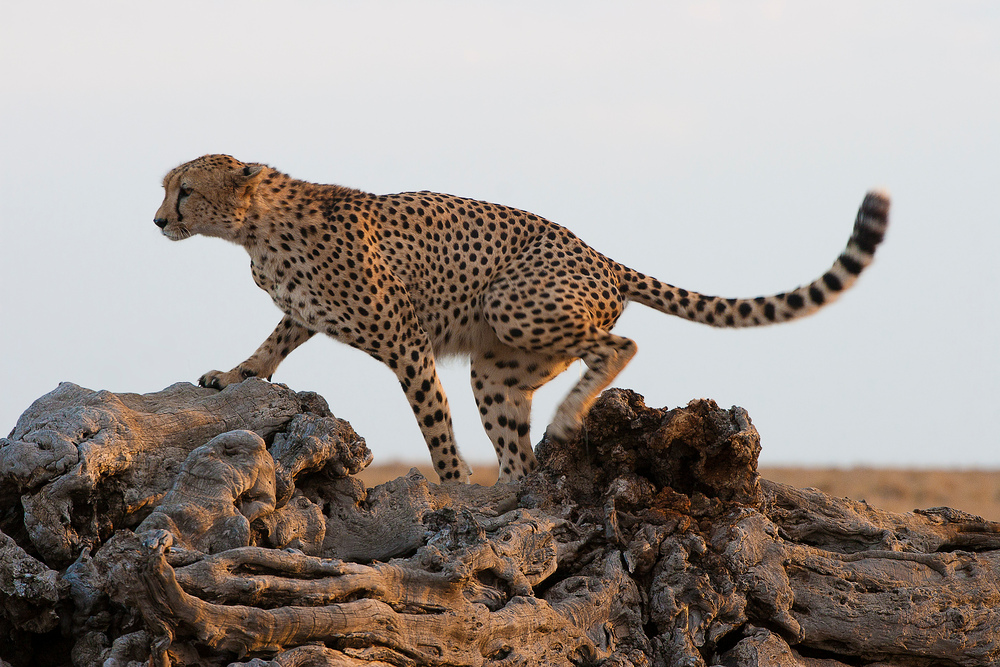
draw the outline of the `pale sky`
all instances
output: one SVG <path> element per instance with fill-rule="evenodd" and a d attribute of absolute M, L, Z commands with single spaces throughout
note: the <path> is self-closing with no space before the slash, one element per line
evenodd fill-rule
<path fill-rule="evenodd" d="M 747 297 L 790 289 L 820 275 L 840 253 L 866 189 L 885 186 L 893 195 L 890 232 L 873 265 L 841 301 L 803 322 L 754 330 L 718 331 L 632 304 L 614 331 L 637 341 L 640 353 L 614 384 L 641 392 L 650 406 L 679 406 L 698 396 L 745 407 L 761 434 L 764 464 L 1000 467 L 1000 298 L 1000 3 L 854 0 L 831 2 L 462 2 L 62 2 L 6 3 L 0 25 L 0 379 L 0 433 L 7 434 L 32 401 L 67 380 L 92 389 L 145 393 L 240 363 L 271 331 L 281 315 L 250 277 L 246 252 L 216 239 L 165 240 L 152 222 L 166 171 L 210 151 L 271 165 L 297 178 L 383 192 L 430 189 L 521 207 L 567 226 L 601 252 L 668 283 L 714 295 Z M 297 390 L 316 390 L 366 438 L 377 460 L 430 460 L 402 393 L 388 369 L 346 346 L 318 336 L 291 355 L 273 377 Z M 465 360 L 441 363 L 461 448 L 471 462 L 494 458 L 471 397 Z M 538 394 L 532 432 L 535 442 L 580 371 L 576 365 Z"/>

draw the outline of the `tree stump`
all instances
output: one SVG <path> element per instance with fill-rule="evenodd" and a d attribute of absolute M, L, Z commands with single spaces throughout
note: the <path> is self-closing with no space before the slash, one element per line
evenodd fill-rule
<path fill-rule="evenodd" d="M 366 443 L 317 396 L 250 379 L 219 392 L 181 383 L 148 395 L 98 393 L 66 383 L 32 404 L 0 447 L 0 667 L 33 665 L 331 666 L 599 665 L 611 666 L 873 666 L 989 665 L 1000 662 L 1000 537 L 997 524 L 945 507 L 894 515 L 862 503 L 769 482 L 755 472 L 760 440 L 746 411 L 700 400 L 674 410 L 648 408 L 634 391 L 607 390 L 590 413 L 580 436 L 566 445 L 539 444 L 540 470 L 520 482 L 489 487 L 431 484 L 416 471 L 369 490 L 353 476 L 372 461 Z"/>

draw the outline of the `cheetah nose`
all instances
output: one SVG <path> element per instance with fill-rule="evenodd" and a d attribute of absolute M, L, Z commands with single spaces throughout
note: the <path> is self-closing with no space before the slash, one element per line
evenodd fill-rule
<path fill-rule="evenodd" d="M 154 218 L 153 223 L 162 230 L 168 224 L 168 220 L 163 218 Z"/>

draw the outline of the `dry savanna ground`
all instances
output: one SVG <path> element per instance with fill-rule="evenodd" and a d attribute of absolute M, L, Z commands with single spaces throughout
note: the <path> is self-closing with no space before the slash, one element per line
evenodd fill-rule
<path fill-rule="evenodd" d="M 871 505 L 898 513 L 940 506 L 946 506 L 965 511 L 993 521 L 1000 521 L 1000 471 L 960 470 L 920 470 L 861 468 L 818 468 L 762 467 L 759 472 L 766 478 L 798 487 L 813 487 L 834 496 L 866 501 Z M 371 466 L 359 475 L 369 487 L 404 474 L 412 467 L 418 467 L 427 478 L 433 481 L 437 479 L 429 464 L 389 463 Z M 473 483 L 489 485 L 496 481 L 497 469 L 495 464 L 482 463 L 474 465 Z"/>

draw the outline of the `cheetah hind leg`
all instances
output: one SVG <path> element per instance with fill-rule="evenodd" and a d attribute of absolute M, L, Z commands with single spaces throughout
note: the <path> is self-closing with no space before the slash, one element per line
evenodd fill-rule
<path fill-rule="evenodd" d="M 571 358 L 551 357 L 498 345 L 489 351 L 473 354 L 471 358 L 471 379 L 474 396 L 479 409 L 483 426 L 494 447 L 499 465 L 499 481 L 506 482 L 520 478 L 531 472 L 537 465 L 530 437 L 530 417 L 533 394 L 537 389 L 567 368 L 572 362 Z"/>
<path fill-rule="evenodd" d="M 599 395 L 625 367 L 637 351 L 637 345 L 630 339 L 612 334 L 592 325 L 589 337 L 572 352 L 584 361 L 587 369 L 580 380 L 569 393 L 557 410 L 555 416 L 546 433 L 549 438 L 557 442 L 565 442 L 575 436 L 580 429 L 584 417 Z"/>

